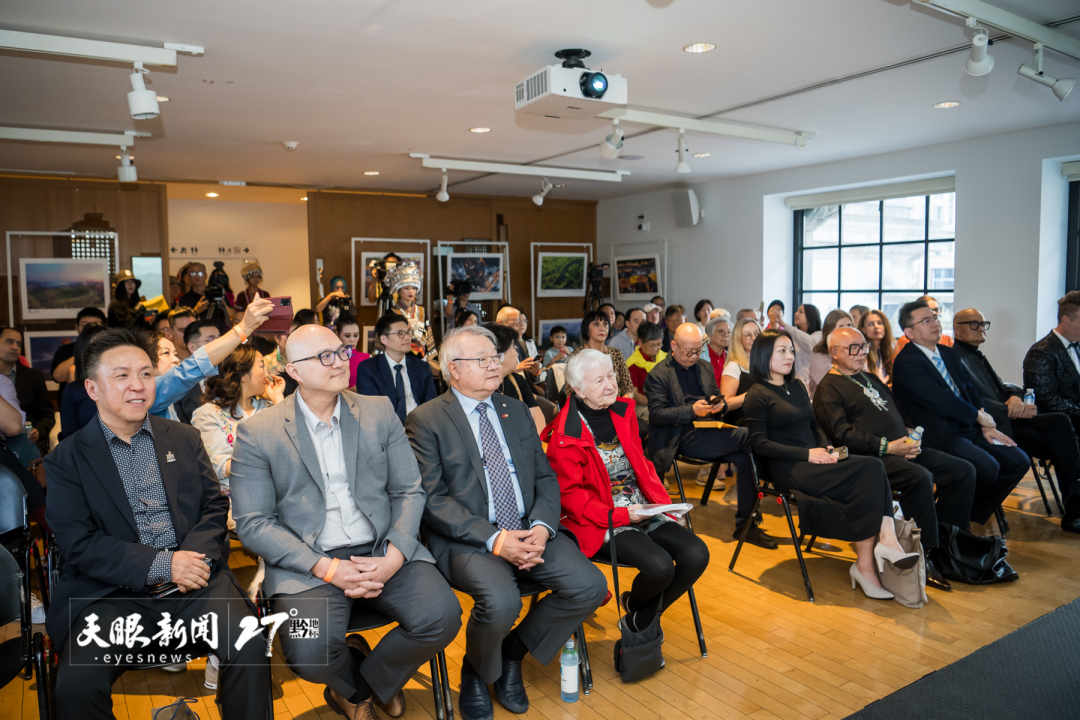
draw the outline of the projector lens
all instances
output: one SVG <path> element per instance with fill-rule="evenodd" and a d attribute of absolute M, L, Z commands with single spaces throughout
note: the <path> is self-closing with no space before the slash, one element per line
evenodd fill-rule
<path fill-rule="evenodd" d="M 583 95 L 590 98 L 601 98 L 606 92 L 608 88 L 608 81 L 605 75 L 599 72 L 587 72 L 581 74 L 580 83 L 580 88 Z"/>

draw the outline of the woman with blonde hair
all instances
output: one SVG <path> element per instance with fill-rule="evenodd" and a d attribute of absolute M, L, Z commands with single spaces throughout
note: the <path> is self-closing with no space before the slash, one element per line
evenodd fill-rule
<path fill-rule="evenodd" d="M 858 329 L 872 346 L 867 355 L 867 371 L 876 375 L 885 383 L 891 387 L 891 380 L 894 350 L 894 338 L 889 321 L 885 315 L 880 310 L 874 309 L 863 314 L 859 319 Z"/>
<path fill-rule="evenodd" d="M 752 384 L 749 374 L 749 355 L 754 342 L 762 330 L 757 321 L 751 318 L 743 318 L 736 323 L 728 348 L 728 353 L 720 381 L 719 387 L 728 405 L 728 411 L 725 415 L 725 422 L 741 426 L 743 418 L 742 406 L 747 392 Z"/>

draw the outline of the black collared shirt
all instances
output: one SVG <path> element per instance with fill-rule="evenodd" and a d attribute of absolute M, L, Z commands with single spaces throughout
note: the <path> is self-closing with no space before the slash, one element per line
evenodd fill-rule
<path fill-rule="evenodd" d="M 977 346 L 958 340 L 954 342 L 954 349 L 967 370 L 973 384 L 980 395 L 985 399 L 995 400 L 1002 403 L 1007 402 L 1010 394 L 996 373 L 987 359 Z"/>
<path fill-rule="evenodd" d="M 700 374 L 697 362 L 686 368 L 672 358 L 671 364 L 674 369 L 684 395 L 684 399 L 689 405 L 700 399 L 704 399 L 705 393 L 701 383 Z"/>

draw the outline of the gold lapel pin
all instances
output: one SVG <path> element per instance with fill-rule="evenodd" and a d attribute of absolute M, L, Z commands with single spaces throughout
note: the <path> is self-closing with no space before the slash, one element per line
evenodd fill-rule
<path fill-rule="evenodd" d="M 168 463 L 172 463 L 176 461 L 174 454 L 170 451 L 168 451 L 166 455 L 166 462 Z"/>

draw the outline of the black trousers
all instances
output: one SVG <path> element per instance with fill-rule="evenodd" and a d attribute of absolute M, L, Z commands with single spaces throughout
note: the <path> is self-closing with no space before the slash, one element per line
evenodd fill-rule
<path fill-rule="evenodd" d="M 1028 419 L 1015 419 L 1011 421 L 1014 439 L 1020 448 L 1031 457 L 1049 460 L 1053 463 L 1063 498 L 1080 495 L 1080 485 L 1077 481 L 1080 474 L 1080 445 L 1077 438 L 1077 430 L 1069 416 L 1063 413 L 1044 413 Z"/>
<path fill-rule="evenodd" d="M 757 497 L 757 484 L 752 472 L 749 460 L 750 445 L 749 440 L 749 432 L 747 428 L 729 429 L 691 428 L 683 432 L 679 447 L 679 453 L 691 457 L 703 460 L 711 460 L 722 459 L 733 464 L 736 469 L 737 502 L 736 519 L 737 527 L 741 526 L 750 515 Z"/>
<path fill-rule="evenodd" d="M 264 720 L 270 701 L 271 677 L 264 634 L 258 633 L 237 650 L 235 646 L 244 631 L 241 621 L 251 624 L 255 618 L 246 601 L 225 572 L 217 571 L 212 575 L 207 587 L 157 600 L 122 590 L 91 603 L 73 624 L 58 668 L 56 690 L 57 718 L 112 719 L 112 686 L 124 671 L 148 665 L 184 662 L 212 651 L 220 660 L 219 697 L 223 719 Z M 217 613 L 216 633 L 212 641 L 194 638 L 193 626 L 208 613 Z M 160 632 L 164 613 L 168 613 L 170 627 L 183 627 L 183 641 L 176 633 L 165 648 L 153 637 Z M 119 617 L 129 631 L 138 626 L 138 635 L 147 638 L 148 643 L 130 639 L 130 633 L 125 631 L 118 637 L 111 637 L 113 622 Z M 92 615 L 95 634 L 102 642 L 92 641 L 87 633 Z"/>
<path fill-rule="evenodd" d="M 1018 447 L 1009 447 L 1001 445 L 994 445 L 985 440 L 980 431 L 976 432 L 974 438 L 960 437 L 956 439 L 949 454 L 959 457 L 970 462 L 976 468 L 976 492 L 972 507 L 970 519 L 983 525 L 1008 496 L 1030 468 L 1030 458 Z"/>
<path fill-rule="evenodd" d="M 648 534 L 635 530 L 628 530 L 615 534 L 617 562 L 635 567 L 639 572 L 632 585 L 629 604 L 634 609 L 646 608 L 663 592 L 663 600 L 658 612 L 663 612 L 685 593 L 707 568 L 710 557 L 707 545 L 689 530 L 675 522 L 667 522 Z M 610 542 L 606 542 L 599 550 L 596 557 L 610 562 Z"/>
<path fill-rule="evenodd" d="M 888 454 L 882 458 L 891 488 L 900 494 L 899 502 L 906 518 L 912 519 L 922 531 L 922 546 L 927 549 L 938 548 L 939 540 L 938 521 L 945 522 L 967 530 L 976 488 L 976 469 L 970 462 L 930 448 L 924 448 L 914 460 Z M 934 498 L 935 484 L 937 488 L 937 503 Z"/>

